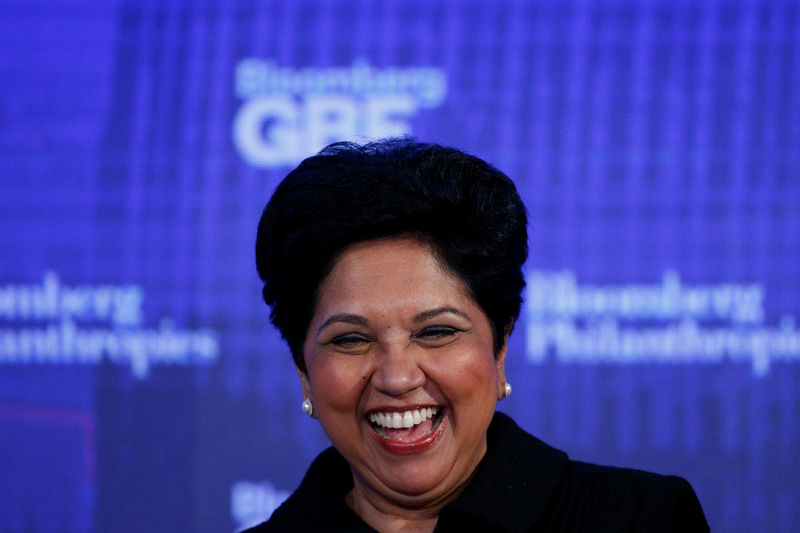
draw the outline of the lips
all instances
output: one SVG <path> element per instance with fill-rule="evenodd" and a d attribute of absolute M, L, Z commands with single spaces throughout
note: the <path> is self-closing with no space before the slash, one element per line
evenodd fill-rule
<path fill-rule="evenodd" d="M 444 409 L 435 406 L 417 407 L 403 410 L 391 409 L 375 410 L 368 414 L 367 419 L 379 444 L 387 451 L 396 455 L 409 455 L 423 452 L 432 447 L 438 440 L 442 433 L 443 427 L 443 416 Z"/>

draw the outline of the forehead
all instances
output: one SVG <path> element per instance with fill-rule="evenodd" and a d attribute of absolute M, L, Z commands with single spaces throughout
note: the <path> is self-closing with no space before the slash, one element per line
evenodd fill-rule
<path fill-rule="evenodd" d="M 350 246 L 339 256 L 330 272 L 320 285 L 317 312 L 336 304 L 363 307 L 379 304 L 384 305 L 406 303 L 412 303 L 416 305 L 449 304 L 475 305 L 463 281 L 444 267 L 428 244 L 413 238 L 401 237 L 361 242 Z"/>

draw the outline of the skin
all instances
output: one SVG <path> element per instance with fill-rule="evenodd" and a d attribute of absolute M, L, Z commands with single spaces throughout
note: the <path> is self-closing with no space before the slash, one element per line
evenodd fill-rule
<path fill-rule="evenodd" d="M 458 497 L 486 452 L 486 432 L 505 383 L 504 365 L 506 345 L 495 355 L 490 323 L 484 312 L 469 295 L 463 282 L 443 268 L 426 244 L 412 238 L 392 238 L 356 243 L 345 250 L 320 286 L 319 297 L 303 348 L 308 373 L 299 370 L 304 398 L 312 399 L 315 414 L 335 447 L 347 459 L 353 474 L 354 488 L 346 497 L 347 504 L 365 521 L 379 531 L 433 531 L 441 507 Z M 443 408 L 441 437 L 421 452 L 405 455 L 392 454 L 379 444 L 379 438 L 365 417 L 371 410 L 422 405 Z"/>

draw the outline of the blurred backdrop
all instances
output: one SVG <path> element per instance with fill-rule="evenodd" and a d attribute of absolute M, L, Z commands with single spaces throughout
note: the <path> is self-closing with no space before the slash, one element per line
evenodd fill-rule
<path fill-rule="evenodd" d="M 484 158 L 513 177 L 530 211 L 531 229 L 526 306 L 511 340 L 507 370 L 515 393 L 500 405 L 528 430 L 576 458 L 686 476 L 695 487 L 714 531 L 800 531 L 800 3 L 786 0 L 515 1 L 219 0 L 2 0 L 0 22 L 0 532 L 235 531 L 263 519 L 295 488 L 311 459 L 329 443 L 315 422 L 301 413 L 299 384 L 287 349 L 269 324 L 254 265 L 255 228 L 261 210 L 277 182 L 298 162 L 330 141 L 404 134 L 457 147 Z"/>

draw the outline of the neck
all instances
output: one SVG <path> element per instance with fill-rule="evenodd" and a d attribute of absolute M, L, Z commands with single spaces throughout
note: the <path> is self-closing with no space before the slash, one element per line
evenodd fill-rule
<path fill-rule="evenodd" d="M 345 502 L 359 517 L 376 530 L 382 533 L 432 533 L 436 526 L 439 512 L 444 505 L 419 509 L 411 509 L 395 506 L 383 501 L 375 495 L 364 491 L 357 481 L 352 489 L 345 497 Z"/>

